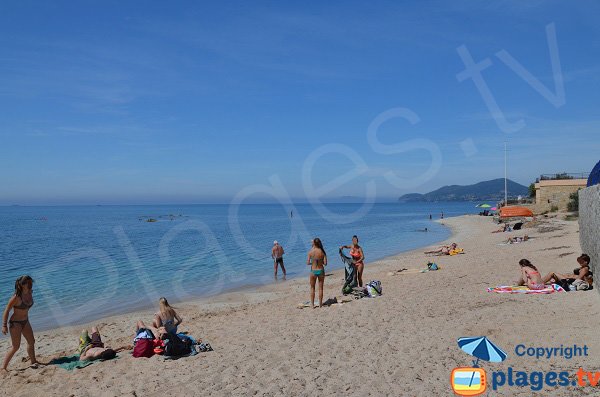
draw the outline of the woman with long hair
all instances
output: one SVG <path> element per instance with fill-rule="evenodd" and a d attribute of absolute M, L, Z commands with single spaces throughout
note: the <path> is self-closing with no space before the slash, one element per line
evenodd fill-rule
<path fill-rule="evenodd" d="M 327 266 L 327 257 L 321 241 L 318 237 L 312 240 L 312 246 L 307 258 L 307 265 L 311 266 L 310 279 L 309 277 L 311 290 L 310 294 L 311 302 L 311 307 L 315 308 L 314 302 L 315 298 L 315 288 L 317 280 L 319 281 L 319 307 L 322 307 L 323 303 L 323 293 L 325 274 L 324 266 Z"/>
<path fill-rule="evenodd" d="M 182 319 L 177 313 L 173 307 L 169 305 L 168 300 L 164 297 L 159 298 L 159 312 L 155 314 L 153 325 L 156 328 L 165 327 L 167 332 L 176 334 L 178 325 L 182 324 Z"/>
<path fill-rule="evenodd" d="M 5 335 L 10 332 L 12 346 L 5 356 L 3 363 L 2 370 L 7 371 L 8 365 L 15 353 L 19 350 L 21 342 L 21 336 L 23 336 L 27 342 L 27 350 L 31 365 L 36 367 L 38 363 L 35 354 L 35 340 L 33 332 L 28 316 L 28 312 L 34 303 L 32 293 L 33 280 L 29 275 L 24 275 L 15 280 L 15 293 L 10 299 L 4 311 L 2 321 L 2 333 Z M 13 312 L 9 319 L 9 314 L 11 310 Z"/>
<path fill-rule="evenodd" d="M 546 288 L 545 284 L 538 270 L 528 259 L 522 259 L 518 262 L 521 268 L 521 276 L 518 281 L 518 285 L 525 285 L 534 290 L 538 290 Z"/>
<path fill-rule="evenodd" d="M 362 277 L 364 269 L 364 259 L 365 259 L 363 250 L 361 246 L 359 246 L 359 242 L 358 238 L 355 234 L 352 238 L 352 245 L 341 246 L 340 249 L 350 249 L 350 255 L 353 259 L 355 263 L 354 265 L 356 269 L 357 273 L 357 278 L 359 287 L 363 287 L 363 282 Z"/>

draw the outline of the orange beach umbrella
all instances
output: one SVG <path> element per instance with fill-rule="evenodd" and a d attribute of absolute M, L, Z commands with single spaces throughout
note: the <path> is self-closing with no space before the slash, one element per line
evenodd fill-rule
<path fill-rule="evenodd" d="M 500 217 L 533 217 L 533 212 L 529 209 L 524 207 L 512 206 L 510 207 L 504 207 L 500 209 Z"/>

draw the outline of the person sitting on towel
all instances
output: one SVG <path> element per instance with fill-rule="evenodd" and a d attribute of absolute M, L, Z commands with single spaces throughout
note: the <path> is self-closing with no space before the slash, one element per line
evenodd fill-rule
<path fill-rule="evenodd" d="M 519 263 L 521 270 L 521 276 L 517 282 L 518 286 L 526 285 L 530 289 L 534 290 L 538 290 L 545 289 L 546 286 L 538 270 L 529 260 L 525 259 L 520 259 Z"/>
<path fill-rule="evenodd" d="M 573 270 L 573 274 L 564 274 L 553 272 L 550 273 L 543 278 L 546 283 L 552 282 L 553 283 L 561 284 L 561 280 L 566 280 L 567 284 L 571 284 L 577 280 L 582 280 L 586 282 L 591 286 L 593 282 L 593 274 L 589 267 L 590 263 L 590 258 L 587 254 L 583 254 L 576 259 L 580 267 Z"/>

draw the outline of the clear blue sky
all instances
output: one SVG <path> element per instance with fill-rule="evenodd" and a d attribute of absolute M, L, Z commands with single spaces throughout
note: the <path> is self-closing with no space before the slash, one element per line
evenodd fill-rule
<path fill-rule="evenodd" d="M 589 171 L 600 158 L 599 130 L 600 54 L 600 4 L 593 1 L 495 1 L 493 5 L 481 1 L 347 2 L 250 2 L 78 1 L 48 1 L 2 2 L 0 12 L 0 204 L 227 202 L 244 188 L 253 191 L 255 184 L 269 184 L 269 177 L 277 175 L 289 197 L 302 198 L 307 194 L 301 173 L 311 153 L 335 143 L 334 152 L 319 158 L 310 172 L 316 187 L 352 170 L 354 164 L 341 151 L 352 151 L 363 164 L 362 173 L 333 190 L 325 189 L 325 196 L 365 196 L 367 182 L 374 186 L 379 200 L 414 191 L 425 192 L 447 184 L 467 184 L 503 176 L 503 141 L 509 141 L 509 177 L 526 185 L 541 173 Z M 458 49 L 465 48 L 476 63 L 488 60 L 481 74 L 494 100 L 515 132 L 504 130 L 471 77 L 456 77 L 466 69 Z M 412 126 L 404 117 L 383 122 L 376 135 L 384 150 L 369 143 L 367 129 L 377 116 L 393 108 L 409 108 L 420 120 Z M 410 147 L 405 141 L 419 138 L 438 155 L 430 174 L 403 184 L 385 177 L 391 171 L 395 177 L 412 178 L 425 172 L 432 163 L 431 151 Z M 547 27 L 553 28 L 564 95 L 557 88 Z M 537 86 L 511 68 L 501 54 L 508 54 L 538 82 Z M 559 98 L 553 102 L 539 92 L 539 84 Z"/>

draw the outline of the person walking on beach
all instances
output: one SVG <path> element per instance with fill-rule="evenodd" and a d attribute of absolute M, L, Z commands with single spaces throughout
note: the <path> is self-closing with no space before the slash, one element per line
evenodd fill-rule
<path fill-rule="evenodd" d="M 325 274 L 324 266 L 327 266 L 327 257 L 321 241 L 319 238 L 315 238 L 312 242 L 312 246 L 307 258 L 307 265 L 311 266 L 311 271 L 309 280 L 310 282 L 310 294 L 311 306 L 314 310 L 315 291 L 316 281 L 319 280 L 319 307 L 322 307 L 323 303 L 323 293 Z"/>
<path fill-rule="evenodd" d="M 170 333 L 177 334 L 177 330 L 178 326 L 182 323 L 182 319 L 177 313 L 173 307 L 169 305 L 168 300 L 164 297 L 159 298 L 159 312 L 155 314 L 153 322 L 153 326 L 157 329 L 163 327 Z"/>
<path fill-rule="evenodd" d="M 5 356 L 3 363 L 2 370 L 7 371 L 8 365 L 15 353 L 19 350 L 21 342 L 21 335 L 27 340 L 27 350 L 32 368 L 37 367 L 38 363 L 35 354 L 35 341 L 32 327 L 28 318 L 28 312 L 34 303 L 32 293 L 33 280 L 29 275 L 24 275 L 15 280 L 15 293 L 10 299 L 4 311 L 2 321 L 2 333 L 5 335 L 10 332 L 12 346 Z M 13 313 L 9 321 L 9 314 L 12 309 Z"/>
<path fill-rule="evenodd" d="M 355 263 L 355 267 L 357 271 L 357 278 L 359 287 L 363 287 L 363 282 L 362 277 L 364 269 L 364 255 L 362 247 L 359 246 L 358 242 L 358 238 L 355 234 L 352 238 L 352 245 L 341 246 L 340 249 L 350 249 L 350 256 L 354 259 Z"/>
<path fill-rule="evenodd" d="M 274 261 L 274 277 L 277 278 L 278 266 L 279 265 L 280 265 L 283 273 L 284 279 L 286 275 L 286 270 L 284 266 L 283 256 L 285 252 L 284 251 L 283 247 L 277 242 L 279 241 L 274 241 L 272 249 L 272 255 L 271 255 Z"/>

